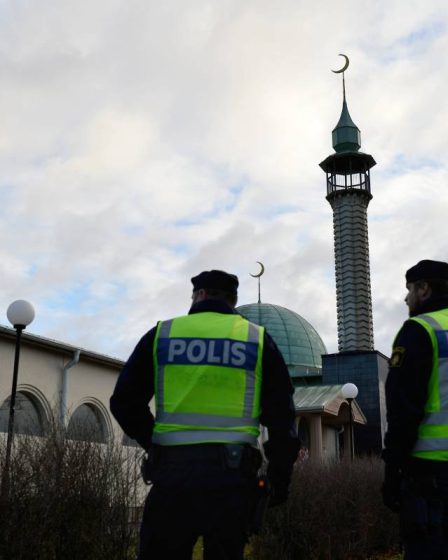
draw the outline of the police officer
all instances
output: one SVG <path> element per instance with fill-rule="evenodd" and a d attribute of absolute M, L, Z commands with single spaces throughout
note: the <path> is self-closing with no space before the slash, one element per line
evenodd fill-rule
<path fill-rule="evenodd" d="M 424 259 L 406 272 L 406 286 L 408 291 L 405 301 L 409 309 L 410 319 L 405 322 L 395 339 L 386 386 L 387 419 L 388 425 L 383 453 L 385 464 L 385 477 L 383 487 L 383 499 L 386 506 L 400 514 L 400 524 L 406 560 L 448 559 L 448 263 Z"/>
<path fill-rule="evenodd" d="M 121 372 L 111 399 L 111 411 L 127 435 L 136 440 L 149 454 L 147 473 L 153 484 L 145 505 L 140 536 L 140 560 L 160 558 L 190 559 L 196 539 L 202 534 L 204 541 L 204 559 L 242 560 L 256 474 L 260 461 L 256 447 L 260 423 L 267 427 L 270 436 L 265 448 L 269 461 L 268 473 L 272 487 L 271 505 L 286 501 L 292 467 L 298 451 L 292 386 L 284 360 L 272 339 L 262 327 L 251 323 L 236 313 L 238 280 L 235 275 L 212 269 L 192 278 L 193 290 L 192 305 L 188 315 L 160 322 L 141 339 Z M 149 402 L 154 395 L 156 404 L 155 419 L 149 410 Z"/>

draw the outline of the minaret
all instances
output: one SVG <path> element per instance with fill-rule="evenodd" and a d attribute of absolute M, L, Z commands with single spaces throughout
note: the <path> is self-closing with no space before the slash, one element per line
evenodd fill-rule
<path fill-rule="evenodd" d="M 344 54 L 345 66 L 335 73 L 343 73 L 343 101 L 340 119 L 332 133 L 333 146 L 335 153 L 326 158 L 320 165 L 327 175 L 327 198 L 333 211 L 336 281 L 338 336 L 339 353 L 322 355 L 322 375 L 323 385 L 354 383 L 359 389 L 357 400 L 367 419 L 367 425 L 356 429 L 354 435 L 356 453 L 377 453 L 381 452 L 386 423 L 386 412 L 384 390 L 388 369 L 388 358 L 374 349 L 367 216 L 367 207 L 372 197 L 370 185 L 370 170 L 376 163 L 371 155 L 360 152 L 361 142 L 360 131 L 351 118 L 347 107 L 344 72 L 350 62 Z"/>
<path fill-rule="evenodd" d="M 360 152 L 361 142 L 360 131 L 351 118 L 347 106 L 345 91 L 345 80 L 343 75 L 343 102 L 341 115 L 338 123 L 332 133 L 332 143 L 335 153 L 327 157 L 320 165 L 327 175 L 327 199 L 333 210 L 334 243 L 335 257 L 338 345 L 339 351 L 370 351 L 374 349 L 368 237 L 367 208 L 372 197 L 370 185 L 370 170 L 376 163 L 371 155 Z M 344 70 L 348 67 L 348 60 Z"/>

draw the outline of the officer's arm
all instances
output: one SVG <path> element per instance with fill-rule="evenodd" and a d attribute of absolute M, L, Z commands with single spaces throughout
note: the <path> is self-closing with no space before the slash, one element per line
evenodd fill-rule
<path fill-rule="evenodd" d="M 402 468 L 408 460 L 417 439 L 418 428 L 424 414 L 424 409 L 427 398 L 429 380 L 432 368 L 432 345 L 429 335 L 423 327 L 414 321 L 407 321 L 397 336 L 390 361 L 388 377 L 386 383 L 386 396 L 388 429 L 385 438 L 385 448 L 383 456 L 387 464 Z"/>
<path fill-rule="evenodd" d="M 269 439 L 265 446 L 266 454 L 269 460 L 269 476 L 274 484 L 287 490 L 293 465 L 297 457 L 299 446 L 299 442 L 296 430 L 295 411 L 293 396 L 294 391 L 285 362 L 275 343 L 267 333 L 264 342 L 263 365 L 263 379 L 261 395 L 261 411 L 260 422 L 268 428 Z"/>
<path fill-rule="evenodd" d="M 154 418 L 149 409 L 149 402 L 154 394 L 153 346 L 156 328 L 145 334 L 137 345 L 121 372 L 117 381 L 114 392 L 110 400 L 110 408 L 113 415 L 125 433 L 140 444 L 144 449 L 148 450 L 151 444 L 152 433 Z"/>

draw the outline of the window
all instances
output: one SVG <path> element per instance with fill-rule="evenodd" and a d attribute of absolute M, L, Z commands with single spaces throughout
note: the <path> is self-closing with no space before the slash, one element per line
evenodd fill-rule
<path fill-rule="evenodd" d="M 107 432 L 102 415 L 94 406 L 87 404 L 82 404 L 75 410 L 70 419 L 67 430 L 67 436 L 71 439 L 77 440 L 92 441 L 100 443 L 106 443 L 107 437 Z"/>
<path fill-rule="evenodd" d="M 18 391 L 16 394 L 14 418 L 14 433 L 18 434 L 39 436 L 43 436 L 45 432 L 45 416 L 42 408 L 40 404 L 34 396 L 28 393 Z M 0 432 L 7 432 L 8 428 L 10 408 L 10 396 L 3 403 L 0 408 Z"/>

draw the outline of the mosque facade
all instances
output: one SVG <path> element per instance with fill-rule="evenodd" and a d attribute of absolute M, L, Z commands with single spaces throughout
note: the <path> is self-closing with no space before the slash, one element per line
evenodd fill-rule
<path fill-rule="evenodd" d="M 32 334 L 25 331 L 22 335 L 19 375 L 15 412 L 15 434 L 45 436 L 51 422 L 55 421 L 66 430 L 67 437 L 74 439 L 92 438 L 99 443 L 105 443 L 113 439 L 131 448 L 137 444 L 125 436 L 109 411 L 109 399 L 124 361 Z M 238 311 L 252 321 L 266 326 L 276 342 L 284 357 L 295 389 L 294 400 L 299 431 L 305 456 L 318 460 L 331 460 L 344 456 L 344 449 L 351 449 L 351 435 L 348 403 L 341 394 L 342 384 L 325 385 L 322 380 L 322 356 L 326 351 L 323 341 L 311 324 L 295 312 L 277 305 L 258 303 L 239 307 Z M 0 326 L 0 432 L 7 432 L 16 333 L 13 329 Z M 356 425 L 363 425 L 366 419 L 360 407 L 356 401 L 353 407 L 353 419 Z"/>
<path fill-rule="evenodd" d="M 286 363 L 294 388 L 294 401 L 297 418 L 298 430 L 303 449 L 313 459 L 331 459 L 343 457 L 346 450 L 351 449 L 351 437 L 349 409 L 348 401 L 342 395 L 342 387 L 344 383 L 327 384 L 323 378 L 322 358 L 327 352 L 325 345 L 319 334 L 309 322 L 297 313 L 282 306 L 259 302 L 252 304 L 238 306 L 237 311 L 251 322 L 264 326 L 276 343 Z M 355 401 L 352 409 L 354 426 L 365 426 L 366 419 L 359 404 Z"/>
<path fill-rule="evenodd" d="M 32 334 L 25 331 L 22 336 L 17 392 L 15 410 L 15 433 L 27 435 L 44 436 L 50 424 L 55 422 L 66 429 L 68 437 L 82 440 L 85 434 L 99 443 L 105 443 L 114 437 L 126 445 L 134 445 L 125 436 L 109 411 L 109 401 L 119 373 L 125 363 L 120 360 Z M 0 326 L 0 432 L 6 433 L 8 428 L 9 407 L 16 335 L 15 330 Z"/>

